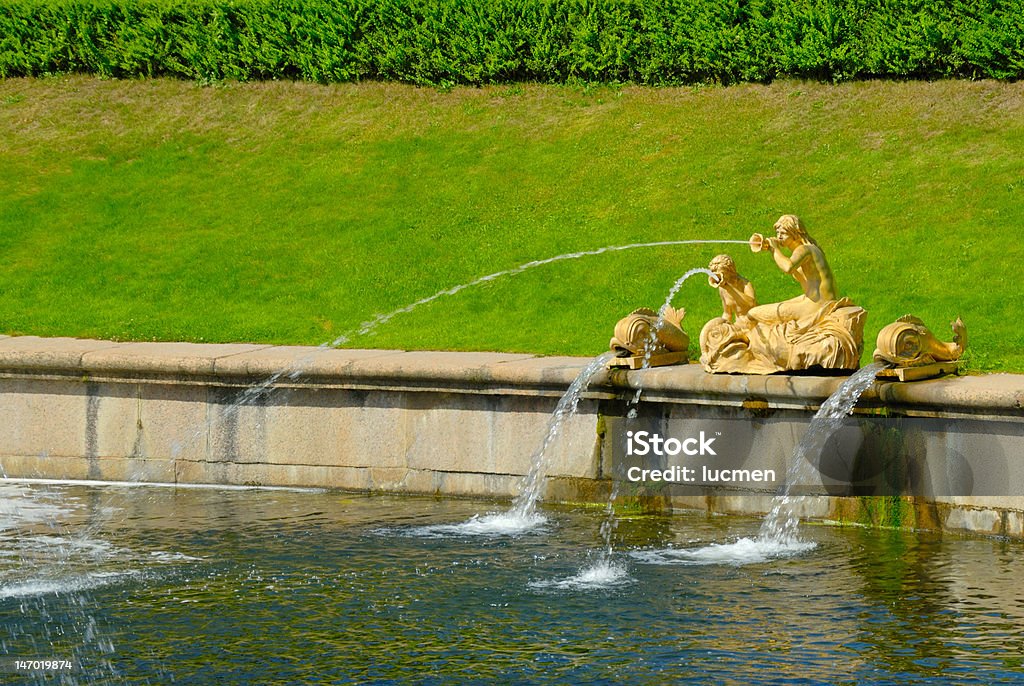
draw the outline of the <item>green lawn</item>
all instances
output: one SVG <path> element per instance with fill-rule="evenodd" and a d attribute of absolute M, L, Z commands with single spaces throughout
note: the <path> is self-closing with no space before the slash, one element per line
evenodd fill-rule
<path fill-rule="evenodd" d="M 279 82 L 201 86 L 173 80 L 124 81 L 64 78 L 0 81 L 0 332 L 138 340 L 240 341 L 315 344 L 334 339 L 373 317 L 450 287 L 536 259 L 609 245 L 691 238 L 745 239 L 754 231 L 768 232 L 780 213 L 799 213 L 833 265 L 841 292 L 867 309 L 866 358 L 879 328 L 906 313 L 918 314 L 948 341 L 948 322 L 960 314 L 970 330 L 972 369 L 1024 371 L 1024 85 L 987 82 L 865 82 L 836 85 L 790 82 L 722 88 L 671 89 L 523 86 L 439 91 L 392 84 L 317 85 Z M 671 247 L 618 252 L 545 266 L 439 299 L 348 343 L 353 347 L 514 351 L 593 355 L 605 349 L 615 321 L 639 305 L 659 306 L 676 277 L 721 252 L 731 253 L 764 302 L 796 296 L 799 288 L 765 257 L 731 245 Z M 675 303 L 688 309 L 687 328 L 694 341 L 704 321 L 720 311 L 716 294 L 701 276 L 686 283 Z"/>

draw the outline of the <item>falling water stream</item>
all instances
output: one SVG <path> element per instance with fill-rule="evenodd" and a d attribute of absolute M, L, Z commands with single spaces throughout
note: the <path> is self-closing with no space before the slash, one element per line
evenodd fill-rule
<path fill-rule="evenodd" d="M 551 457 L 550 452 L 568 420 L 576 414 L 581 397 L 595 376 L 606 368 L 607 363 L 615 354 L 610 351 L 593 359 L 576 377 L 565 394 L 561 397 L 548 421 L 546 435 L 532 456 L 529 469 L 522 481 L 517 495 L 508 510 L 473 517 L 460 524 L 417 527 L 405 532 L 413 535 L 428 536 L 459 535 L 514 535 L 537 529 L 546 523 L 546 518 L 535 509 L 541 493 Z"/>
<path fill-rule="evenodd" d="M 657 332 L 665 320 L 665 313 L 685 282 L 695 274 L 702 273 L 713 276 L 710 270 L 703 268 L 694 268 L 686 272 L 674 283 L 667 296 L 663 305 L 659 310 L 659 318 L 651 330 L 649 343 L 646 347 L 640 370 L 649 368 L 657 339 Z M 638 380 L 638 387 L 632 399 L 628 405 L 628 415 L 631 419 L 636 417 L 636 406 L 640 401 L 643 389 Z"/>
<path fill-rule="evenodd" d="M 609 351 L 595 358 L 582 370 L 559 401 L 549 420 L 545 437 L 539 448 L 532 457 L 530 469 L 524 480 L 522 490 L 513 502 L 510 512 L 519 517 L 527 517 L 535 513 L 536 504 L 541 492 L 549 460 L 548 450 L 560 433 L 565 422 L 576 413 L 582 393 L 586 390 L 593 378 L 604 369 L 614 353 Z"/>
<path fill-rule="evenodd" d="M 571 586 L 589 587 L 594 586 L 611 586 L 620 585 L 631 581 L 627 566 L 622 562 L 614 559 L 613 535 L 618 523 L 615 513 L 615 502 L 618 496 L 619 481 L 613 478 L 611 490 L 605 508 L 604 519 L 600 527 L 600 534 L 603 545 L 596 560 L 583 566 L 575 576 L 556 582 Z M 650 366 L 659 328 L 665 320 L 665 314 L 682 287 L 691 276 L 702 273 L 713 276 L 712 272 L 704 268 L 695 268 L 687 271 L 673 284 L 659 312 L 658 320 L 651 328 L 649 341 L 646 346 L 640 370 L 648 369 Z M 638 382 L 636 392 L 627 405 L 627 418 L 635 419 L 642 392 L 642 385 Z"/>
<path fill-rule="evenodd" d="M 783 545 L 796 541 L 801 507 L 808 496 L 791 494 L 793 486 L 804 481 L 809 471 L 815 469 L 815 460 L 830 437 L 841 428 L 844 419 L 852 413 L 854 407 L 861 396 L 873 383 L 877 374 L 886 367 L 886 363 L 873 363 L 854 373 L 822 404 L 812 419 L 810 425 L 795 449 L 788 471 L 783 493 L 776 498 L 770 511 L 763 522 L 759 536 L 762 540 L 776 542 Z"/>
<path fill-rule="evenodd" d="M 774 500 L 772 508 L 763 521 L 757 536 L 741 538 L 731 543 L 715 543 L 697 548 L 633 551 L 632 556 L 641 561 L 659 564 L 671 563 L 684 564 L 750 564 L 801 553 L 814 548 L 816 543 L 802 540 L 797 536 L 801 508 L 809 496 L 792 494 L 792 486 L 803 483 L 815 466 L 815 460 L 828 440 L 842 425 L 844 418 L 850 414 L 860 397 L 872 384 L 878 372 L 885 368 L 886 364 L 874 363 L 861 369 L 849 377 L 821 406 L 793 452 L 783 490 Z"/>

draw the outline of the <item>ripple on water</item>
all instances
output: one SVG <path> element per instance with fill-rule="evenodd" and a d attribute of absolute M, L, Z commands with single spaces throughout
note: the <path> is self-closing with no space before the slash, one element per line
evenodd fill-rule
<path fill-rule="evenodd" d="M 71 655 L 83 666 L 74 676 L 82 683 L 110 683 L 108 664 L 131 683 L 269 683 L 416 682 L 428 673 L 438 682 L 597 683 L 671 683 L 683 681 L 747 683 L 831 683 L 837 673 L 856 683 L 945 683 L 974 677 L 979 683 L 1023 683 L 1024 551 L 1020 542 L 965 539 L 912 532 L 816 527 L 802 531 L 806 541 L 784 544 L 756 538 L 752 520 L 684 515 L 622 519 L 615 542 L 635 552 L 605 558 L 596 511 L 547 510 L 548 521 L 509 521 L 506 513 L 480 514 L 496 506 L 469 501 L 324 494 L 215 491 L 104 491 L 82 487 L 61 487 L 67 496 L 78 496 L 75 515 L 60 527 L 25 525 L 17 535 L 0 535 L 0 612 L 4 618 L 0 636 L 9 653 Z M 122 516 L 100 516 L 112 503 L 121 508 Z"/>

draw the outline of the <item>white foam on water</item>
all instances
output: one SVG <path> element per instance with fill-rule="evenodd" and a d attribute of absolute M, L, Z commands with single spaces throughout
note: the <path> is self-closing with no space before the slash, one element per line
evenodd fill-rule
<path fill-rule="evenodd" d="M 533 581 L 529 583 L 530 587 L 536 589 L 581 590 L 590 590 L 617 587 L 633 583 L 635 579 L 631 577 L 625 564 L 602 558 L 593 564 L 582 568 L 576 575 L 562 579 Z"/>
<path fill-rule="evenodd" d="M 197 559 L 177 552 L 158 551 L 154 553 L 129 549 L 98 536 L 88 535 L 91 527 L 79 528 L 72 523 L 82 518 L 87 506 L 80 498 L 64 489 L 46 487 L 59 482 L 36 480 L 6 480 L 0 483 L 0 561 L 0 598 L 28 598 L 79 592 L 108 585 L 142 574 L 141 570 L 156 564 L 189 563 Z M 107 516 L 116 515 L 118 508 L 100 508 Z M 79 485 L 83 482 L 64 482 L 60 485 Z"/>
<path fill-rule="evenodd" d="M 58 557 L 83 557 L 95 559 L 106 559 L 123 557 L 131 554 L 128 549 L 118 547 L 101 539 L 70 536 L 40 535 L 20 537 L 17 542 L 19 548 L 24 551 L 54 552 Z"/>
<path fill-rule="evenodd" d="M 133 570 L 117 571 L 116 572 L 100 571 L 62 578 L 38 578 L 0 585 L 0 599 L 23 598 L 29 598 L 50 595 L 60 595 L 80 592 L 114 584 L 128 578 L 138 577 L 139 572 Z"/>
<path fill-rule="evenodd" d="M 430 525 L 405 528 L 388 528 L 376 530 L 383 535 L 394 534 L 417 537 L 440 538 L 475 536 L 489 536 L 494 537 L 515 536 L 542 530 L 548 521 L 543 515 L 533 512 L 523 515 L 508 511 L 483 515 L 475 515 L 465 522 L 453 524 Z"/>
<path fill-rule="evenodd" d="M 791 539 L 782 541 L 758 537 L 754 538 L 745 537 L 730 543 L 714 543 L 698 548 L 643 550 L 629 552 L 631 556 L 639 561 L 651 564 L 712 565 L 725 565 L 740 566 L 762 563 L 777 559 L 789 558 L 812 550 L 818 545 L 814 542 Z"/>
<path fill-rule="evenodd" d="M 68 502 L 59 502 L 53 494 L 40 493 L 35 490 L 12 484 L 2 483 L 0 487 L 0 532 L 26 525 L 37 524 L 52 524 L 73 513 L 73 509 L 68 507 Z"/>

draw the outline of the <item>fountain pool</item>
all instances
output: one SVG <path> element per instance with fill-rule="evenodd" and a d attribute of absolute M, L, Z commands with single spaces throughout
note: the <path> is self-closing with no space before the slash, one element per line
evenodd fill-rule
<path fill-rule="evenodd" d="M 801 546 L 785 548 L 730 546 L 725 556 L 717 546 L 757 534 L 759 520 L 689 514 L 622 517 L 614 535 L 620 569 L 577 574 L 601 553 L 603 511 L 545 508 L 545 525 L 517 536 L 466 536 L 438 527 L 502 505 L 477 501 L 355 495 L 336 491 L 238 490 L 5 483 L 0 516 L 0 640 L 8 679 L 13 658 L 73 660 L 73 670 L 21 674 L 22 683 L 202 684 L 397 682 L 671 683 L 689 680 L 712 683 L 872 682 L 877 683 L 1019 683 L 1024 677 L 1024 546 L 1018 542 L 823 526 L 803 527 Z"/>

